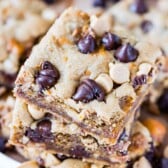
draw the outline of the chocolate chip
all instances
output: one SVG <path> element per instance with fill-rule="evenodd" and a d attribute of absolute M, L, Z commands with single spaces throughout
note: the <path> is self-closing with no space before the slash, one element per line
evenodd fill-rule
<path fill-rule="evenodd" d="M 45 163 L 44 159 L 43 159 L 40 157 L 37 158 L 37 163 L 42 167 L 46 166 L 45 165 Z"/>
<path fill-rule="evenodd" d="M 76 158 L 80 159 L 84 157 L 87 158 L 89 157 L 89 153 L 86 151 L 84 147 L 78 145 L 76 146 L 75 147 L 70 149 L 69 151 L 70 155 Z"/>
<path fill-rule="evenodd" d="M 45 119 L 43 120 L 38 123 L 37 124 L 37 128 L 39 131 L 40 132 L 43 134 L 44 132 L 44 134 L 50 132 L 51 130 L 51 121 L 47 119 Z"/>
<path fill-rule="evenodd" d="M 144 14 L 144 13 L 148 12 L 148 7 L 146 3 L 146 0 L 135 0 L 133 4 L 130 6 L 130 10 L 135 13 L 140 14 Z"/>
<path fill-rule="evenodd" d="M 106 5 L 106 0 L 94 0 L 93 5 L 93 6 L 98 7 L 102 7 L 103 9 Z"/>
<path fill-rule="evenodd" d="M 66 156 L 61 154 L 56 154 L 56 157 L 61 161 L 65 161 L 63 160 L 70 158 Z"/>
<path fill-rule="evenodd" d="M 41 142 L 50 142 L 54 140 L 54 137 L 52 133 L 51 132 L 51 122 L 47 119 L 45 119 L 43 120 L 38 123 L 37 124 L 37 128 L 33 130 L 34 129 L 28 128 L 26 131 L 25 136 L 29 137 L 31 141 L 40 143 Z"/>
<path fill-rule="evenodd" d="M 133 87 L 135 88 L 139 86 L 143 85 L 147 83 L 147 76 L 145 75 L 139 75 L 141 76 L 136 76 L 133 80 Z"/>
<path fill-rule="evenodd" d="M 120 45 L 121 47 L 121 40 L 117 35 L 107 32 L 109 33 L 106 33 L 104 34 L 102 39 L 102 43 L 106 50 L 110 50 L 117 49 Z"/>
<path fill-rule="evenodd" d="M 46 61 L 42 64 L 41 69 L 35 76 L 36 78 L 36 83 L 39 85 L 41 90 L 46 89 L 48 89 L 55 85 L 56 83 L 59 78 L 59 73 L 58 71 L 50 62 Z"/>
<path fill-rule="evenodd" d="M 43 0 L 44 2 L 48 4 L 52 4 L 56 2 L 56 0 Z"/>
<path fill-rule="evenodd" d="M 0 152 L 5 152 L 5 147 L 7 140 L 5 138 L 1 137 L 0 138 Z"/>
<path fill-rule="evenodd" d="M 152 22 L 147 20 L 144 20 L 141 24 L 140 26 L 142 30 L 144 33 L 148 33 L 152 30 L 153 26 Z"/>
<path fill-rule="evenodd" d="M 97 99 L 99 101 L 104 101 L 105 96 L 105 92 L 104 91 L 95 81 L 90 79 L 87 79 L 83 81 L 77 89 L 75 93 L 72 98 L 76 101 L 80 101 L 84 103 L 87 103 L 95 99 Z"/>
<path fill-rule="evenodd" d="M 82 53 L 86 54 L 94 52 L 96 48 L 96 42 L 95 38 L 91 35 L 86 35 L 86 36 L 79 40 L 78 45 L 77 43 L 79 51 Z"/>
<path fill-rule="evenodd" d="M 138 50 L 137 50 L 132 46 L 128 43 L 125 44 L 121 46 L 121 47 L 117 49 L 114 55 L 115 58 L 121 62 L 125 63 L 132 62 L 136 60 L 139 54 Z"/>
<path fill-rule="evenodd" d="M 168 111 L 168 89 L 165 89 L 163 92 L 163 93 L 159 98 L 157 102 L 157 104 L 159 108 L 160 112 L 165 113 L 167 113 Z"/>
<path fill-rule="evenodd" d="M 121 0 L 111 0 L 111 2 L 116 3 L 120 1 Z"/>

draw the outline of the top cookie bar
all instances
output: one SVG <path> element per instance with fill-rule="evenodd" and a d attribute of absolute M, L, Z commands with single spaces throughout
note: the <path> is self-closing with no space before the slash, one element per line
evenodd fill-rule
<path fill-rule="evenodd" d="M 101 137 L 103 142 L 110 141 L 111 144 L 116 142 L 123 130 L 132 113 L 134 113 L 148 91 L 149 86 L 155 78 L 157 71 L 157 65 L 162 52 L 156 47 L 148 43 L 138 42 L 128 37 L 122 32 L 113 32 L 113 23 L 106 27 L 102 36 L 99 36 L 92 27 L 98 23 L 99 19 L 92 15 L 92 17 L 85 13 L 76 9 L 70 8 L 64 12 L 51 28 L 47 34 L 33 50 L 31 55 L 22 68 L 17 79 L 15 91 L 16 95 L 26 100 L 30 103 L 35 104 L 54 114 L 62 117 L 77 124 L 85 131 L 90 134 Z"/>

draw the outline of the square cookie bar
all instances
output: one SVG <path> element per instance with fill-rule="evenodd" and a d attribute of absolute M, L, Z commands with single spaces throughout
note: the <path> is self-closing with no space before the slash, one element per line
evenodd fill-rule
<path fill-rule="evenodd" d="M 131 138 L 125 133 L 121 136 L 116 145 L 112 145 L 100 144 L 98 140 L 91 136 L 82 134 L 82 130 L 73 123 L 68 123 L 65 121 L 55 117 L 46 111 L 42 111 L 43 116 L 38 116 L 39 119 L 34 119 L 33 115 L 35 110 L 42 110 L 40 109 L 36 109 L 27 105 L 23 100 L 17 99 L 13 116 L 13 120 L 11 133 L 11 137 L 10 141 L 17 146 L 23 147 L 23 149 L 27 150 L 35 148 L 34 152 L 36 148 L 43 151 L 45 150 L 52 151 L 58 159 L 60 155 L 64 155 L 71 158 L 82 159 L 86 161 L 91 162 L 108 165 L 109 164 L 114 164 L 120 163 L 125 164 L 127 161 L 132 159 L 141 155 L 146 151 L 150 149 L 150 144 L 152 140 L 149 133 L 147 129 L 140 125 L 135 122 L 133 128 L 131 131 Z"/>
<path fill-rule="evenodd" d="M 11 135 L 11 140 L 13 144 L 24 146 L 30 146 L 42 148 L 49 150 L 53 150 L 57 153 L 59 153 L 70 157 L 74 157 L 80 159 L 84 159 L 91 162 L 98 162 L 106 164 L 122 162 L 126 162 L 128 160 L 127 151 L 128 147 L 130 144 L 129 136 L 126 131 L 123 134 L 118 140 L 118 143 L 114 145 L 112 144 L 102 144 L 94 137 L 90 135 L 84 134 L 81 128 L 74 124 L 75 123 L 67 122 L 61 118 L 57 118 L 43 110 L 26 104 L 23 100 L 18 99 L 16 100 L 15 109 L 13 115 L 13 121 Z M 43 114 L 43 116 L 37 116 L 37 114 Z M 40 119 L 33 119 L 38 118 Z"/>
<path fill-rule="evenodd" d="M 21 63 L 29 54 L 32 47 L 37 41 L 48 29 L 51 24 L 54 20 L 56 16 L 55 12 L 51 10 L 42 2 L 38 0 L 18 0 L 14 1 L 10 0 L 2 0 L 0 3 L 0 54 L 1 52 L 0 61 L 0 96 L 7 90 L 13 88 L 14 82 Z"/>
<path fill-rule="evenodd" d="M 22 99 L 41 108 L 46 110 L 56 116 L 77 124 L 85 132 L 90 135 L 100 139 L 104 144 L 116 144 L 118 139 L 124 130 L 125 126 L 129 122 L 131 117 L 134 122 L 132 117 L 147 93 L 150 85 L 157 76 L 159 60 L 161 56 L 161 51 L 156 47 L 148 43 L 143 42 L 139 42 L 128 37 L 122 32 L 113 32 L 111 24 L 104 32 L 103 36 L 98 36 L 92 27 L 96 20 L 100 20 L 95 16 L 91 17 L 88 14 L 73 8 L 66 10 L 54 24 L 46 35 L 37 46 L 35 46 L 29 58 L 25 63 L 20 72 L 16 82 L 15 94 Z"/>

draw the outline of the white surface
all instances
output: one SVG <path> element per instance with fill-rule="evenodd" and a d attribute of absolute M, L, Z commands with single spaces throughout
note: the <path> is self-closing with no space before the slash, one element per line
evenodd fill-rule
<path fill-rule="evenodd" d="M 0 154 L 0 168 L 16 168 L 21 164 L 8 157 L 1 153 Z"/>

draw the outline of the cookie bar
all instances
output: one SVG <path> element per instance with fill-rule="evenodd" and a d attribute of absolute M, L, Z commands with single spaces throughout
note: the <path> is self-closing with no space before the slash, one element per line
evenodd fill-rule
<path fill-rule="evenodd" d="M 92 27 L 96 24 L 95 20 L 99 20 L 93 16 L 92 17 L 85 13 L 76 9 L 70 8 L 64 12 L 51 28 L 47 34 L 33 50 L 31 55 L 22 68 L 16 82 L 15 95 L 29 102 L 36 105 L 41 108 L 46 110 L 58 117 L 62 117 L 66 120 L 76 124 L 89 134 L 102 140 L 103 143 L 115 144 L 123 131 L 125 126 L 140 104 L 147 93 L 149 86 L 155 78 L 157 71 L 157 66 L 161 53 L 158 48 L 147 43 L 139 42 L 127 37 L 123 32 L 112 32 L 113 24 L 106 27 L 108 30 L 104 30 L 103 36 L 99 36 Z"/>
<path fill-rule="evenodd" d="M 33 50 L 31 55 L 22 68 L 17 79 L 15 91 L 15 95 L 48 111 L 53 114 L 75 123 L 90 135 L 92 135 L 105 143 L 115 144 L 128 121 L 139 106 L 149 89 L 147 89 L 154 79 L 157 73 L 157 64 L 161 55 L 160 50 L 150 44 L 136 41 L 129 39 L 125 36 L 109 30 L 101 37 L 97 36 L 95 32 L 92 28 L 93 24 L 90 16 L 82 11 L 71 8 L 64 12 L 51 28 L 47 34 Z M 144 73 L 144 66 L 148 68 Z"/>
<path fill-rule="evenodd" d="M 29 55 L 31 48 L 43 34 L 47 31 L 49 27 L 55 18 L 55 12 L 47 8 L 47 7 L 44 3 L 37 0 L 18 0 L 14 1 L 10 0 L 2 0 L 0 3 L 0 51 L 1 55 L 0 60 L 0 95 L 4 93 L 7 90 L 13 88 L 15 78 L 19 69 L 21 61 Z"/>
<path fill-rule="evenodd" d="M 64 121 L 63 119 L 57 118 L 43 110 L 35 108 L 36 107 L 28 105 L 23 101 L 17 98 L 13 117 L 12 132 L 11 140 L 13 144 L 25 146 L 37 146 L 49 150 L 53 150 L 57 153 L 61 153 L 61 154 L 80 159 L 84 159 L 91 162 L 98 162 L 106 164 L 112 163 L 125 162 L 128 160 L 127 154 L 127 150 L 130 143 L 126 130 L 119 139 L 117 145 L 107 144 L 109 145 L 98 143 L 100 141 L 89 135 L 85 135 L 79 127 L 73 123 Z M 43 116 L 37 116 L 37 114 L 42 114 L 43 112 Z M 33 116 L 40 119 L 33 119 L 32 115 Z M 37 111 L 41 111 L 41 113 L 37 113 Z"/>
<path fill-rule="evenodd" d="M 89 168 L 93 166 L 104 167 L 102 164 L 87 163 L 82 161 L 83 160 L 75 160 L 73 158 L 69 158 L 66 156 L 60 154 L 56 154 L 55 151 L 51 150 L 45 150 L 47 151 L 41 150 L 39 147 L 39 143 L 37 146 L 29 147 L 19 148 L 21 154 L 25 156 L 25 158 L 33 159 L 34 160 L 38 162 L 38 164 L 44 167 L 49 167 L 56 166 L 61 167 L 65 164 L 67 163 L 71 165 L 69 162 L 71 161 L 69 160 L 74 160 L 74 166 L 75 165 L 79 163 L 78 162 L 84 165 L 88 164 Z M 137 121 L 134 125 L 131 135 L 131 146 L 130 144 L 128 155 L 129 153 L 129 159 L 133 160 L 138 157 L 150 150 L 149 147 L 150 149 L 151 140 L 152 140 L 148 131 L 143 125 L 138 122 Z M 114 164 L 114 163 L 106 167 L 114 167 L 118 168 L 122 167 L 125 168 L 127 164 L 126 161 L 125 163 L 119 164 Z M 36 147 L 38 146 L 38 150 Z"/>

